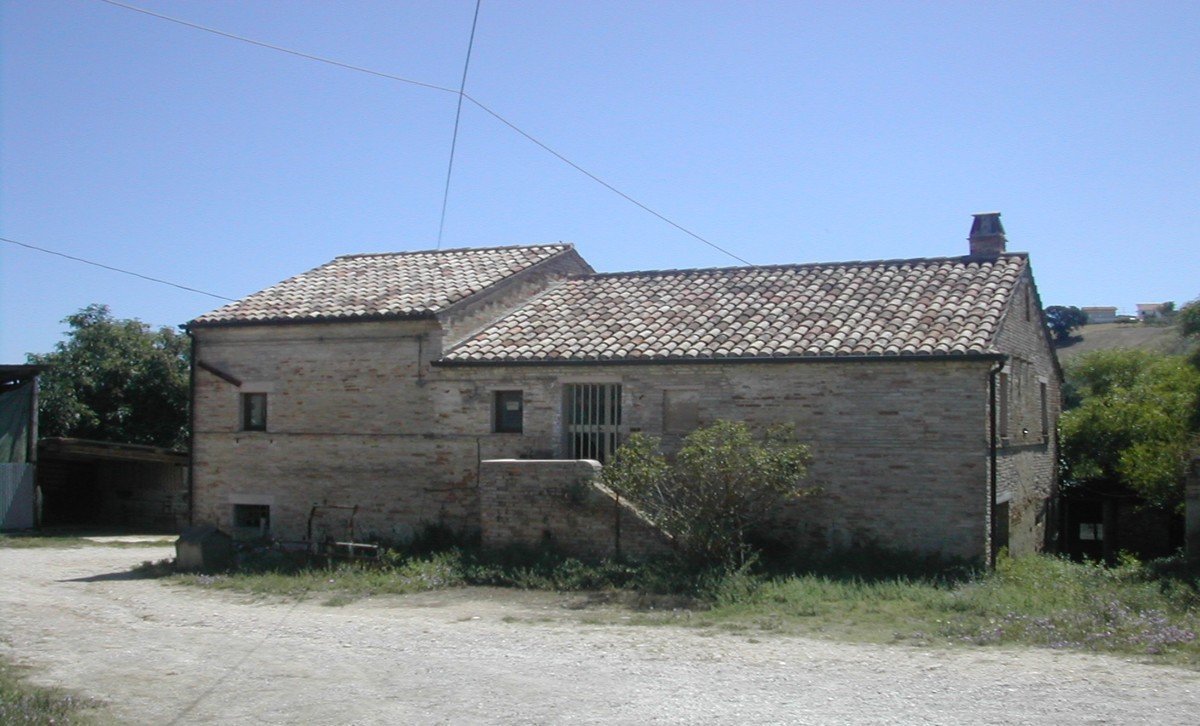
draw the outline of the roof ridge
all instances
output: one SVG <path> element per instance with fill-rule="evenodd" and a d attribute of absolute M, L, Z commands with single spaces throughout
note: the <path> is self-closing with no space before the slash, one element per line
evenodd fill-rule
<path fill-rule="evenodd" d="M 840 261 L 807 263 L 785 263 L 761 265 L 748 265 L 696 268 L 673 268 L 649 270 L 635 270 L 593 273 L 588 275 L 573 275 L 568 279 L 581 279 L 605 277 L 631 277 L 677 275 L 765 269 L 794 269 L 848 267 L 892 266 L 915 263 L 970 262 L 986 262 L 995 260 L 967 255 L 957 256 L 930 257 Z M 997 258 L 1010 258 L 1027 259 L 1029 253 L 1021 252 L 1005 252 Z"/>
<path fill-rule="evenodd" d="M 435 255 L 455 253 L 495 251 L 522 249 L 558 248 L 564 250 L 575 248 L 572 243 L 560 242 L 554 243 L 527 245 L 510 245 L 483 247 L 470 247 L 424 250 L 418 250 L 391 252 L 379 252 L 357 253 L 339 255 L 333 259 L 343 259 L 373 257 L 390 257 L 416 255 Z"/>

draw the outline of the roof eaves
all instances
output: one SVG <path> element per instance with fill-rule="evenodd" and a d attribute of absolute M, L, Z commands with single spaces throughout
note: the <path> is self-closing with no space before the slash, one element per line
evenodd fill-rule
<path fill-rule="evenodd" d="M 575 366 L 698 364 L 789 363 L 904 362 L 923 361 L 1000 361 L 1009 358 L 1006 354 L 992 351 L 988 352 L 866 355 L 751 356 L 627 358 L 608 358 L 572 359 L 550 358 L 498 359 L 465 359 L 443 358 L 432 362 L 436 367 Z"/>
<path fill-rule="evenodd" d="M 417 312 L 330 316 L 298 317 L 279 317 L 255 319 L 236 319 L 203 321 L 193 320 L 183 326 L 184 330 L 189 332 L 195 329 L 204 328 L 231 327 L 276 326 L 310 324 L 325 324 L 398 320 L 425 320 L 436 319 L 436 311 L 425 310 Z"/>

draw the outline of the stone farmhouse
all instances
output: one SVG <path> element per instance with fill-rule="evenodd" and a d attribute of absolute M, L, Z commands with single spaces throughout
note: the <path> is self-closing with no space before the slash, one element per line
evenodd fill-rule
<path fill-rule="evenodd" d="M 602 542 L 620 522 L 594 490 L 581 499 L 601 463 L 630 431 L 660 436 L 668 450 L 696 426 L 724 418 L 757 426 L 792 421 L 814 455 L 809 477 L 820 493 L 781 509 L 776 534 L 798 546 L 835 547 L 866 543 L 986 561 L 1002 546 L 1016 553 L 1040 550 L 1054 537 L 1056 435 L 1061 377 L 1026 253 L 1009 253 L 998 213 L 975 215 L 967 255 L 957 257 L 596 274 L 570 244 L 345 256 L 197 318 L 187 325 L 193 340 L 192 520 L 244 535 L 267 531 L 279 540 L 308 540 L 353 522 L 354 535 L 404 538 L 427 522 L 482 533 L 485 543 L 550 540 L 596 554 L 612 553 Z M 626 511 L 627 552 L 651 552 L 652 527 Z"/>

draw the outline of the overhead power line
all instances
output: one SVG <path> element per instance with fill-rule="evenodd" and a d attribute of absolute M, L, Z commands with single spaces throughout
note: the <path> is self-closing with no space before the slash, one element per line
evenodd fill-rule
<path fill-rule="evenodd" d="M 0 241 L 79 262 L 86 264 L 153 282 L 235 303 L 234 299 L 195 288 L 154 277 L 97 262 L 4 237 L 0 237 Z"/>
<path fill-rule="evenodd" d="M 295 50 L 212 28 L 112 0 L 98 0 L 106 4 L 136 12 L 205 32 L 305 59 L 408 84 L 439 91 L 460 94 L 460 102 L 464 98 L 529 141 L 617 195 L 696 240 L 744 264 L 754 266 L 750 262 L 683 226 L 600 178 L 514 124 L 486 105 L 463 91 L 423 82 Z M 464 67 L 464 80 L 467 71 Z"/>
<path fill-rule="evenodd" d="M 459 126 L 466 83 L 480 7 L 482 0 L 477 0 L 473 21 L 468 44 L 462 77 L 458 94 L 457 105 L 450 149 L 447 173 L 437 239 L 437 250 L 441 248 L 446 215 Z"/>
<path fill-rule="evenodd" d="M 143 8 L 111 0 L 98 0 L 104 3 L 198 30 L 294 56 L 380 77 L 443 92 L 456 93 L 453 89 L 359 66 L 295 50 L 220 30 L 156 12 Z"/>
<path fill-rule="evenodd" d="M 583 168 L 511 122 L 487 106 L 467 94 L 463 94 L 466 98 L 478 107 L 526 139 L 604 187 L 650 214 L 710 247 L 752 267 L 752 263 L 693 232 L 653 209 Z"/>

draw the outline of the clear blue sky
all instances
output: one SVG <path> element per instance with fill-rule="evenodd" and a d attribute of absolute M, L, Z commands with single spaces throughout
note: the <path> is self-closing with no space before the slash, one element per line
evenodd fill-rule
<path fill-rule="evenodd" d="M 527 2 L 483 0 L 467 86 L 470 94 L 577 163 L 683 225 L 755 264 L 962 255 L 972 212 L 1001 210 L 1012 250 L 1029 251 L 1045 304 L 1116 305 L 1191 299 L 1200 295 L 1200 3 L 1128 2 Z M 435 246 L 457 96 L 337 68 L 215 36 L 92 0 L 0 1 L 0 235 L 237 299 L 345 253 L 429 249 Z M 728 265 L 737 263 L 624 201 L 468 104 L 464 105 L 443 247 L 570 242 L 600 271 Z M 442 86 L 459 86 L 474 0 L 309 2 L 129 0 L 145 8 L 255 39 Z M 48 352 L 62 333 L 61 318 L 95 301 L 109 304 L 116 315 L 174 327 L 222 302 L 0 242 L 0 362 L 21 362 L 26 352 Z"/>

